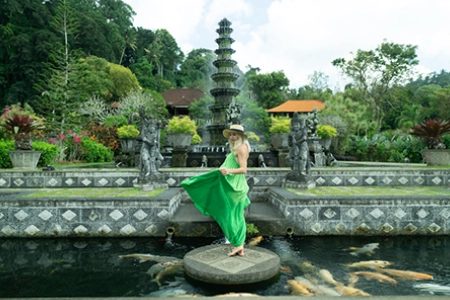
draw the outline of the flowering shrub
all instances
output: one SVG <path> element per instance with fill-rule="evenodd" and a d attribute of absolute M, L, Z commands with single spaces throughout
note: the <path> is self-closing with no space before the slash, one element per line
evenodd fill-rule
<path fill-rule="evenodd" d="M 89 124 L 87 133 L 92 141 L 93 140 L 99 143 L 113 151 L 115 151 L 119 148 L 120 142 L 119 137 L 117 133 L 117 128 L 114 126 L 107 126 L 103 124 L 100 124 L 94 121 Z"/>
<path fill-rule="evenodd" d="M 56 141 L 60 146 L 60 151 L 58 159 L 60 161 L 64 161 L 75 162 L 79 161 L 96 162 L 104 162 L 113 160 L 113 153 L 112 149 L 98 142 L 96 136 L 90 136 L 87 131 L 81 131 L 77 132 L 73 130 L 68 130 L 68 131 L 59 135 Z M 48 142 L 55 142 L 53 138 L 52 140 Z"/>

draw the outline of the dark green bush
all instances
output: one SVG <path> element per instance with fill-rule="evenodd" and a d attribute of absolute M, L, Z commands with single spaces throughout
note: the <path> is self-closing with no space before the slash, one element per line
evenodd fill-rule
<path fill-rule="evenodd" d="M 446 146 L 447 149 L 450 149 L 450 134 L 447 134 L 443 136 L 442 141 Z"/>
<path fill-rule="evenodd" d="M 9 140 L 0 140 L 0 168 L 11 168 L 13 167 L 10 159 L 8 151 L 11 151 L 15 149 L 14 142 L 15 141 Z"/>
<path fill-rule="evenodd" d="M 423 149 L 427 147 L 421 139 L 400 131 L 386 131 L 372 136 L 371 138 L 366 137 L 353 137 L 344 155 L 355 156 L 357 160 L 364 161 L 389 162 L 403 162 L 405 158 L 408 158 L 411 163 L 421 163 L 423 159 L 421 153 L 422 148 Z"/>

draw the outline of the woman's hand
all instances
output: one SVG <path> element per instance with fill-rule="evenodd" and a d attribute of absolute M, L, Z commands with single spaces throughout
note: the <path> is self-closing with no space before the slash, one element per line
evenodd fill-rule
<path fill-rule="evenodd" d="M 220 170 L 221 174 L 225 176 L 231 173 L 229 171 L 227 168 L 221 168 Z"/>

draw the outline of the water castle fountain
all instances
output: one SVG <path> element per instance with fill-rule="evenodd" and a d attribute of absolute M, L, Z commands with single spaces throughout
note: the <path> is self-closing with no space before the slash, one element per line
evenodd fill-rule
<path fill-rule="evenodd" d="M 30 281 L 29 269 L 41 268 L 36 277 L 43 278 L 40 291 L 46 291 L 51 276 L 50 290 L 76 288 L 77 296 L 93 296 L 86 293 L 86 281 L 92 281 L 92 291 L 104 290 L 109 293 L 102 297 L 155 295 L 159 287 L 146 273 L 149 265 L 119 259 L 119 254 L 152 252 L 153 254 L 181 256 L 192 248 L 214 243 L 220 232 L 215 223 L 208 219 L 179 209 L 187 202 L 178 185 L 184 178 L 203 172 L 200 168 L 195 168 L 188 162 L 189 169 L 160 169 L 169 188 L 160 195 L 121 199 L 114 197 L 73 197 L 57 198 L 50 193 L 45 197 L 29 197 L 35 189 L 73 188 L 118 189 L 132 186 L 140 177 L 136 169 L 79 170 L 33 171 L 1 170 L 0 176 L 0 225 L 0 266 L 5 274 L 10 272 L 12 280 L 6 276 L 3 285 L 12 290 L 17 283 L 17 291 L 27 291 L 21 283 Z M 251 196 L 252 204 L 262 204 L 259 211 L 253 206 L 250 210 L 249 219 L 266 239 L 261 245 L 280 254 L 283 267 L 292 266 L 293 274 L 282 272 L 277 282 L 258 290 L 269 297 L 289 294 L 285 287 L 286 281 L 296 275 L 302 275 L 297 266 L 306 258 L 331 270 L 338 280 L 345 280 L 348 271 L 343 266 L 359 258 L 341 250 L 350 246 L 361 246 L 367 243 L 380 242 L 375 258 L 395 261 L 396 267 L 423 268 L 423 272 L 437 274 L 435 283 L 446 284 L 445 257 L 448 242 L 445 238 L 450 232 L 450 196 L 419 195 L 415 196 L 394 196 L 386 194 L 375 196 L 322 196 L 300 195 L 281 187 L 281 180 L 287 175 L 287 168 L 255 168 L 258 153 L 252 153 L 249 174 L 256 179 Z M 401 168 L 394 166 L 390 168 L 314 168 L 310 173 L 318 187 L 439 186 L 447 186 L 450 182 L 450 170 L 441 168 Z M 233 87 L 234 75 L 224 75 L 235 65 L 221 55 L 231 55 L 230 23 L 224 20 L 219 30 L 219 58 L 215 63 L 219 70 L 214 76 L 217 87 L 211 91 L 217 101 L 211 108 L 214 114 L 214 122 L 208 126 L 210 149 L 199 154 L 199 163 L 201 155 L 224 157 L 226 151 L 221 132 L 231 117 L 235 116 L 234 96 L 238 90 Z M 403 280 L 396 289 L 375 284 L 365 286 L 376 295 L 413 294 L 412 284 Z M 205 293 L 183 281 L 179 285 L 195 293 Z M 163 242 L 169 231 L 175 236 L 173 244 Z M 2 289 L 4 297 L 15 297 L 20 294 Z M 178 277 L 172 275 L 163 288 L 175 282 Z M 114 284 L 109 288 L 98 289 L 107 281 Z M 129 283 L 128 287 L 119 288 L 118 282 Z M 31 291 L 20 296 L 37 297 Z M 92 280 L 94 271 L 99 274 L 98 280 Z M 67 297 L 62 292 L 51 296 Z M 60 243 L 63 238 L 69 238 L 66 243 Z M 97 263 L 93 268 L 92 256 Z M 212 296 L 217 292 L 206 291 Z"/>
<path fill-rule="evenodd" d="M 209 134 L 209 145 L 213 147 L 224 147 L 225 143 L 225 139 L 223 138 L 222 131 L 227 128 L 232 121 L 240 123 L 238 117 L 234 120 L 230 120 L 228 111 L 234 107 L 229 107 L 233 103 L 234 105 L 234 98 L 240 93 L 239 89 L 235 88 L 235 82 L 239 75 L 233 72 L 237 62 L 231 59 L 232 54 L 236 51 L 230 47 L 234 41 L 230 36 L 233 31 L 231 27 L 231 22 L 226 19 L 224 19 L 219 22 L 219 27 L 216 31 L 219 35 L 215 42 L 219 45 L 219 48 L 215 50 L 215 54 L 217 54 L 217 58 L 212 64 L 217 68 L 217 72 L 212 74 L 211 78 L 215 83 L 216 87 L 210 90 L 211 95 L 214 97 L 214 104 L 209 107 L 213 115 L 211 124 L 206 127 Z"/>

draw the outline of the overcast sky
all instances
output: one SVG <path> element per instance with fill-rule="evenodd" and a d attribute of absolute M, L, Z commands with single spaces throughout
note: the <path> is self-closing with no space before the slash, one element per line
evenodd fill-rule
<path fill-rule="evenodd" d="M 209 0 L 122 0 L 135 10 L 134 26 L 152 30 L 161 29 L 168 29 L 186 56 L 192 49 L 203 48 L 214 50 L 219 47 L 216 43 L 218 22 L 226 17 L 232 24 L 233 32 L 231 36 L 235 41 L 231 46 L 237 52 L 231 57 L 237 61 L 240 69 L 246 73 L 248 65 L 260 68 L 262 74 L 282 70 L 290 81 L 290 87 L 296 89 L 309 83 L 308 76 L 317 71 L 325 73 L 329 78 L 329 85 L 334 91 L 337 86 L 342 87 L 347 81 L 331 63 L 334 59 L 342 57 L 347 58 L 358 50 L 373 50 L 384 41 L 418 46 L 419 72 L 426 74 L 443 70 L 450 71 L 450 0 Z"/>

